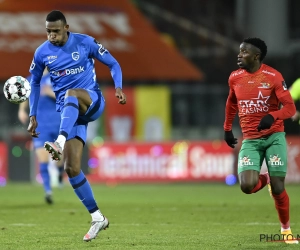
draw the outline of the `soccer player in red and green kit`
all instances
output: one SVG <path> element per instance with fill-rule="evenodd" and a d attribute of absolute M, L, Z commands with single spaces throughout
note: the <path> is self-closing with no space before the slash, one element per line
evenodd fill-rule
<path fill-rule="evenodd" d="M 293 100 L 282 76 L 280 72 L 262 62 L 267 53 L 267 47 L 264 41 L 258 38 L 247 38 L 241 44 L 239 53 L 237 59 L 238 70 L 232 72 L 229 78 L 229 93 L 226 104 L 224 128 L 225 134 L 224 138 L 228 145 L 233 148 L 237 142 L 232 132 L 232 124 L 237 111 L 243 135 L 243 139 L 238 158 L 238 171 L 240 186 L 242 191 L 247 194 L 255 193 L 263 188 L 270 183 L 272 194 L 278 214 L 281 225 L 281 233 L 286 243 L 293 244 L 298 244 L 297 240 L 293 238 L 290 227 L 289 208 L 289 197 L 285 189 L 285 178 L 287 170 L 287 146 L 285 138 L 284 125 L 283 120 L 290 118 L 295 114 L 296 110 Z M 265 159 L 268 169 L 268 173 L 260 174 L 261 166 Z"/>

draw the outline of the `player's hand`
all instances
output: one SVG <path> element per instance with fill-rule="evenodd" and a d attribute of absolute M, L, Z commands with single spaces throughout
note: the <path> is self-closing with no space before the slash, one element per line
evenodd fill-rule
<path fill-rule="evenodd" d="M 234 148 L 235 148 L 235 144 L 239 143 L 238 142 L 237 138 L 234 138 L 234 136 L 232 132 L 232 130 L 228 131 L 224 131 L 224 139 L 228 145 L 229 147 Z"/>
<path fill-rule="evenodd" d="M 36 117 L 35 116 L 31 116 L 30 119 L 29 125 L 27 130 L 31 135 L 33 137 L 38 138 L 38 135 L 41 133 L 37 132 L 36 133 L 36 129 L 38 125 L 38 124 L 36 120 Z"/>
<path fill-rule="evenodd" d="M 300 112 L 299 111 L 295 111 L 297 112 L 291 117 L 292 121 L 298 121 L 300 118 Z"/>
<path fill-rule="evenodd" d="M 28 118 L 28 116 L 27 112 L 25 110 L 21 109 L 18 111 L 18 117 L 21 123 L 25 125 L 26 124 L 27 124 L 29 116 Z"/>
<path fill-rule="evenodd" d="M 272 125 L 274 122 L 274 117 L 272 115 L 268 114 L 262 118 L 257 128 L 257 129 L 260 133 L 261 130 L 270 129 Z"/>
<path fill-rule="evenodd" d="M 123 93 L 121 88 L 117 88 L 115 94 L 115 95 L 119 100 L 119 102 L 118 103 L 123 105 L 126 104 L 126 95 Z"/>

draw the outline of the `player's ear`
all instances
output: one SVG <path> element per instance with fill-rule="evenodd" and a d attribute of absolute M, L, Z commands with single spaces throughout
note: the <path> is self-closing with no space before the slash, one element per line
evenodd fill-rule
<path fill-rule="evenodd" d="M 69 25 L 67 23 L 65 26 L 66 31 L 67 30 L 69 30 Z"/>
<path fill-rule="evenodd" d="M 261 53 L 260 55 L 260 53 L 256 53 L 255 58 L 255 60 L 260 60 Z"/>

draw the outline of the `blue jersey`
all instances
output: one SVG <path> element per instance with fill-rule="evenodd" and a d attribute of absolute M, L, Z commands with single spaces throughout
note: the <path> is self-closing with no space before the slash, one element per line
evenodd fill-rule
<path fill-rule="evenodd" d="M 41 90 L 39 101 L 37 108 L 37 114 L 38 112 L 37 118 L 38 124 L 39 122 L 39 127 L 43 126 L 50 127 L 59 127 L 60 121 L 60 113 L 56 111 L 56 104 L 55 99 L 47 95 L 43 94 L 43 88 L 44 86 L 48 86 L 52 87 L 51 84 L 50 74 L 45 74 L 47 75 L 43 75 L 40 82 Z M 31 80 L 31 76 L 30 76 L 26 78 L 30 81 Z M 51 119 L 48 118 L 51 117 Z"/>
<path fill-rule="evenodd" d="M 110 53 L 96 40 L 88 35 L 68 32 L 68 41 L 62 46 L 56 46 L 47 41 L 38 47 L 34 55 L 33 61 L 30 67 L 30 73 L 32 74 L 31 85 L 31 94 L 29 99 L 30 103 L 30 116 L 36 116 L 37 112 L 37 104 L 39 99 L 40 87 L 40 80 L 46 66 L 50 73 L 51 81 L 56 97 L 56 110 L 60 112 L 64 104 L 64 98 L 65 94 L 68 89 L 79 88 L 90 90 L 95 90 L 99 89 L 96 79 L 94 64 L 94 58 L 95 58 L 104 64 L 109 67 L 116 88 L 122 88 L 122 75 L 120 65 Z"/>

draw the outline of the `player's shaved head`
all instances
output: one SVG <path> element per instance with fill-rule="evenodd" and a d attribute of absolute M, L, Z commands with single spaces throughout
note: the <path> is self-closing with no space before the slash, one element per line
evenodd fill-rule
<path fill-rule="evenodd" d="M 47 15 L 46 20 L 48 22 L 53 22 L 61 20 L 64 25 L 67 23 L 66 19 L 64 15 L 61 11 L 57 10 L 54 10 L 52 11 Z"/>
<path fill-rule="evenodd" d="M 242 42 L 250 44 L 254 46 L 260 50 L 260 61 L 264 61 L 263 60 L 265 57 L 267 53 L 267 46 L 264 41 L 258 38 L 254 37 L 252 38 L 248 38 L 244 39 L 244 41 Z"/>

